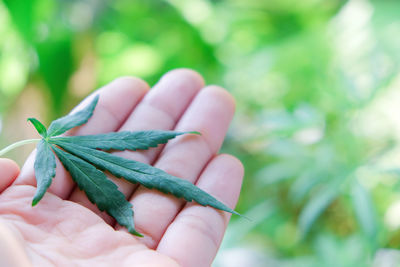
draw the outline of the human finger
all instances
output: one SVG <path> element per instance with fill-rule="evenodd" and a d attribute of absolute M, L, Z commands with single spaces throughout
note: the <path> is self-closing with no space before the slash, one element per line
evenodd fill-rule
<path fill-rule="evenodd" d="M 20 239 L 18 238 L 8 226 L 7 223 L 0 220 L 0 266 L 24 266 L 28 267 L 32 265 Z"/>
<path fill-rule="evenodd" d="M 175 260 L 182 266 L 210 266 L 218 250 L 231 215 L 230 213 L 220 211 L 210 207 L 204 207 L 194 203 L 188 203 L 169 226 L 166 231 L 157 247 L 157 251 L 170 257 Z M 229 155 L 218 155 L 207 166 L 198 181 L 196 185 L 226 204 L 233 209 L 235 206 L 240 192 L 244 171 L 243 167 L 239 160 Z"/>
<path fill-rule="evenodd" d="M 209 161 L 220 149 L 234 113 L 235 106 L 233 98 L 228 92 L 221 88 L 216 86 L 210 86 L 205 88 L 198 94 L 181 119 L 175 129 L 178 131 L 199 131 L 202 135 L 189 135 L 170 141 L 165 147 L 154 166 L 163 170 L 170 174 L 195 183 L 204 167 Z M 131 198 L 131 202 L 134 208 L 135 214 L 135 224 L 138 231 L 142 233 L 145 237 L 140 240 L 150 248 L 155 248 L 159 241 L 165 230 L 186 202 L 182 199 L 140 186 L 134 193 Z"/>
<path fill-rule="evenodd" d="M 179 119 L 198 92 L 203 88 L 204 82 L 201 76 L 197 73 L 191 70 L 185 69 L 178 69 L 169 72 L 163 76 L 157 84 L 146 95 L 138 105 L 120 129 L 120 131 L 153 130 L 153 129 L 168 130 L 173 129 L 176 123 Z M 113 154 L 123 157 L 150 164 L 155 160 L 163 146 L 144 151 L 128 151 L 116 152 Z M 89 201 L 84 193 L 77 188 L 71 196 L 69 200 L 79 203 L 97 213 L 108 223 L 113 223 L 113 219 L 105 213 L 98 210 L 96 206 Z M 137 186 L 123 180 L 109 176 L 118 186 L 119 189 L 128 199 Z"/>
<path fill-rule="evenodd" d="M 20 172 L 19 167 L 15 162 L 9 159 L 4 158 L 0 158 L 0 193 L 10 186 L 13 181 L 15 180 L 19 173 Z"/>

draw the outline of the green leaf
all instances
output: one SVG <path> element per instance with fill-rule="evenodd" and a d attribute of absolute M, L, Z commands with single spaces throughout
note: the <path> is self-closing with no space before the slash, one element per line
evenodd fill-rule
<path fill-rule="evenodd" d="M 114 218 L 121 225 L 126 227 L 130 233 L 141 236 L 134 228 L 132 205 L 128 202 L 115 184 L 109 180 L 101 170 L 108 171 L 118 177 L 123 178 L 132 183 L 139 183 L 148 188 L 154 188 L 162 192 L 172 194 L 177 197 L 181 197 L 190 202 L 195 200 L 199 205 L 208 206 L 242 216 L 212 196 L 186 180 L 173 176 L 161 170 L 146 164 L 126 159 L 108 153 L 101 150 L 130 150 L 147 149 L 166 143 L 171 139 L 183 134 L 201 134 L 197 132 L 181 132 L 154 130 L 150 131 L 124 132 L 102 134 L 96 135 L 60 137 L 59 135 L 75 127 L 86 123 L 92 115 L 100 96 L 95 96 L 91 103 L 83 109 L 73 114 L 63 117 L 52 122 L 47 130 L 37 119 L 33 118 L 28 119 L 42 136 L 42 140 L 38 139 L 19 142 L 4 149 L 0 153 L 5 153 L 11 149 L 22 144 L 39 140 L 37 157 L 35 163 L 35 171 L 37 182 L 37 191 L 31 205 L 36 205 L 49 187 L 55 174 L 56 166 L 54 152 L 81 190 L 84 190 L 90 201 L 95 204 L 101 211 L 105 211 Z"/>
<path fill-rule="evenodd" d="M 94 98 L 89 105 L 88 105 L 83 109 L 77 112 L 63 117 L 56 120 L 51 123 L 48 129 L 48 137 L 57 136 L 73 128 L 81 125 L 86 123 L 93 114 L 93 112 L 97 104 L 99 97 L 99 95 L 98 95 L 94 97 Z"/>
<path fill-rule="evenodd" d="M 377 234 L 378 227 L 377 223 L 377 219 L 375 213 L 375 209 L 368 191 L 355 179 L 354 183 L 352 185 L 351 192 L 351 196 L 352 202 L 357 219 L 361 227 L 364 232 L 370 239 L 370 240 L 375 241 Z"/>
<path fill-rule="evenodd" d="M 122 177 L 132 183 L 139 183 L 148 188 L 154 188 L 165 193 L 170 193 L 177 197 L 182 197 L 189 202 L 194 201 L 204 206 L 209 206 L 235 214 L 241 215 L 225 205 L 207 193 L 186 180 L 173 176 L 161 170 L 146 164 L 126 159 L 98 150 L 79 146 L 69 143 L 59 141 L 54 143 L 67 151 L 93 164 L 102 170 L 106 170 L 117 177 Z"/>
<path fill-rule="evenodd" d="M 291 198 L 292 203 L 298 203 L 304 199 L 311 190 L 319 184 L 320 184 L 327 179 L 332 178 L 324 172 L 315 167 L 310 169 L 305 169 L 303 172 L 299 172 L 298 178 L 294 182 L 290 187 L 289 194 L 290 200 Z"/>
<path fill-rule="evenodd" d="M 325 210 L 336 198 L 339 193 L 340 193 L 339 189 L 339 185 L 338 181 L 333 181 L 333 182 L 322 188 L 308 201 L 303 209 L 300 214 L 298 224 L 303 236 L 305 236 L 309 231 L 314 223 L 318 218 Z"/>
<path fill-rule="evenodd" d="M 38 120 L 34 118 L 28 118 L 28 121 L 30 121 L 36 129 L 40 135 L 44 138 L 48 137 L 47 136 L 47 130 L 45 126 Z"/>
<path fill-rule="evenodd" d="M 105 174 L 97 169 L 93 166 L 85 161 L 52 145 L 53 149 L 64 166 L 69 172 L 72 178 L 77 184 L 79 188 L 85 192 L 89 200 L 96 205 L 101 211 L 105 211 L 110 215 L 115 218 L 119 224 L 126 227 L 131 234 L 142 236 L 134 228 L 132 205 L 125 198 L 124 194 L 120 192 L 115 184 L 107 178 Z"/>
<path fill-rule="evenodd" d="M 37 144 L 37 152 L 35 161 L 34 165 L 35 175 L 37 183 L 37 189 L 32 202 L 32 206 L 35 206 L 42 198 L 46 191 L 52 183 L 52 179 L 56 176 L 56 162 L 55 157 L 53 153 L 49 144 L 46 141 L 42 140 Z"/>
<path fill-rule="evenodd" d="M 131 132 L 127 131 L 94 135 L 80 136 L 58 137 L 52 138 L 51 143 L 64 142 L 72 143 L 74 144 L 91 148 L 106 150 L 127 150 L 148 149 L 151 147 L 156 147 L 160 144 L 164 144 L 168 142 L 168 140 L 172 139 L 180 135 L 189 133 L 196 134 L 200 134 L 197 132 L 179 132 L 169 131 L 154 130 L 150 131 L 141 131 Z"/>

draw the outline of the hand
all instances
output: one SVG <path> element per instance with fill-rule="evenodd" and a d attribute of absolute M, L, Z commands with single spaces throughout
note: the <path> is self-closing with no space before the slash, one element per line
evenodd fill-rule
<path fill-rule="evenodd" d="M 8 183 L 12 182 L 18 170 L 10 161 L 0 161 L 0 201 L 0 222 L 14 235 L 14 241 L 1 240 L 0 244 L 15 241 L 21 254 L 18 259 L 26 258 L 35 266 L 180 266 L 210 266 L 215 257 L 231 214 L 193 203 L 187 203 L 181 199 L 139 186 L 132 185 L 122 180 L 109 176 L 132 203 L 135 216 L 135 228 L 145 236 L 141 238 L 130 235 L 108 215 L 99 211 L 76 186 L 58 160 L 57 173 L 49 190 L 36 207 L 30 207 L 36 187 L 33 168 L 34 152 L 28 159 L 21 172 L 12 185 L 7 187 Z M 173 175 L 189 180 L 233 209 L 239 195 L 243 174 L 243 167 L 237 159 L 229 155 L 216 155 L 221 146 L 234 112 L 234 101 L 226 91 L 216 86 L 204 87 L 203 79 L 193 71 L 181 69 L 168 72 L 148 93 L 148 86 L 141 80 L 134 78 L 121 78 L 98 90 L 100 100 L 93 116 L 87 124 L 73 130 L 69 134 L 82 135 L 103 133 L 122 130 L 174 129 L 178 131 L 200 131 L 202 136 L 189 135 L 176 138 L 163 147 L 140 152 L 124 151 L 115 153 L 121 156 L 150 164 Z M 89 102 L 93 95 L 80 104 L 75 110 L 79 110 Z"/>

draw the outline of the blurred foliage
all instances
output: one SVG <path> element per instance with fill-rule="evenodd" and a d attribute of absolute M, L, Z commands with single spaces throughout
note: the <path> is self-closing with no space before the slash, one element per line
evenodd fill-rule
<path fill-rule="evenodd" d="M 218 266 L 367 266 L 372 263 L 377 250 L 384 248 L 398 248 L 400 244 L 399 142 L 400 136 L 400 78 L 399 74 L 400 52 L 400 3 L 395 0 L 306 0 L 302 1 L 286 0 L 228 0 L 102 1 L 2 0 L 0 7 L 0 111 L 6 118 L 12 114 L 16 104 L 33 88 L 50 103 L 44 114 L 50 120 L 65 112 L 91 91 L 121 75 L 138 75 L 153 85 L 165 71 L 180 67 L 191 67 L 203 74 L 207 82 L 219 84 L 227 88 L 237 98 L 237 114 L 223 149 L 239 157 L 245 165 L 246 177 L 238 209 L 252 219 L 251 223 L 238 218 L 233 219 L 216 262 Z M 12 126 L 4 121 L 4 132 Z"/>

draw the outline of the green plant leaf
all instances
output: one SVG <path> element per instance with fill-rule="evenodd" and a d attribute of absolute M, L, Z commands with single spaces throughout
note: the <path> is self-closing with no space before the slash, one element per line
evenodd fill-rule
<path fill-rule="evenodd" d="M 129 150 L 148 149 L 151 147 L 156 147 L 160 144 L 164 144 L 177 136 L 190 133 L 195 134 L 200 134 L 197 132 L 178 132 L 170 131 L 153 130 L 149 131 L 140 131 L 132 132 L 126 131 L 94 135 L 80 136 L 56 137 L 52 138 L 51 142 L 56 143 L 60 141 L 91 148 L 106 150 Z"/>
<path fill-rule="evenodd" d="M 310 168 L 298 173 L 298 177 L 293 183 L 290 187 L 289 192 L 289 197 L 292 203 L 298 203 L 303 200 L 312 189 L 324 181 L 332 177 L 317 168 Z"/>
<path fill-rule="evenodd" d="M 378 231 L 377 219 L 375 213 L 375 211 L 371 197 L 369 193 L 364 186 L 362 186 L 355 178 L 351 188 L 351 198 L 354 209 L 358 223 L 360 224 L 361 228 L 369 239 L 374 242 L 376 238 Z"/>
<path fill-rule="evenodd" d="M 70 115 L 65 116 L 52 122 L 47 130 L 37 119 L 32 118 L 28 119 L 42 136 L 44 139 L 34 139 L 16 143 L 0 151 L 0 153 L 5 153 L 11 149 L 22 144 L 39 141 L 37 157 L 35 163 L 35 172 L 37 180 L 37 191 L 31 205 L 37 205 L 50 185 L 55 174 L 56 166 L 54 152 L 81 190 L 84 190 L 90 201 L 95 204 L 101 211 L 105 211 L 114 218 L 121 225 L 126 227 L 130 233 L 141 236 L 134 228 L 132 205 L 126 200 L 124 195 L 112 181 L 108 180 L 106 176 L 102 171 L 108 171 L 119 178 L 123 178 L 132 183 L 139 183 L 148 188 L 153 188 L 165 193 L 170 193 L 177 197 L 181 197 L 190 202 L 194 201 L 201 205 L 211 207 L 242 216 L 212 196 L 186 180 L 173 176 L 161 170 L 149 165 L 119 157 L 101 150 L 130 150 L 147 149 L 166 143 L 171 139 L 183 134 L 201 134 L 197 132 L 181 132 L 154 130 L 146 131 L 109 133 L 96 135 L 63 137 L 59 136 L 70 129 L 85 123 L 90 119 L 98 102 L 99 96 L 95 96 L 91 103 L 82 110 Z"/>
<path fill-rule="evenodd" d="M 93 112 L 97 104 L 99 97 L 99 95 L 98 95 L 94 97 L 94 99 L 85 108 L 75 113 L 65 116 L 53 121 L 50 125 L 47 132 L 49 137 L 56 136 L 60 135 L 69 130 L 73 128 L 81 125 L 86 123 L 93 114 Z"/>
<path fill-rule="evenodd" d="M 122 158 L 99 150 L 83 147 L 70 143 L 68 143 L 59 141 L 54 143 L 67 151 L 93 164 L 102 170 L 106 170 L 117 177 L 122 177 L 132 183 L 139 183 L 148 188 L 154 188 L 165 193 L 170 193 L 177 197 L 182 197 L 188 201 L 195 201 L 204 206 L 209 206 L 235 214 L 241 215 L 207 193 L 186 180 L 173 176 L 161 170 L 146 164 Z"/>
<path fill-rule="evenodd" d="M 300 214 L 298 222 L 300 230 L 301 230 L 303 237 L 308 233 L 314 223 L 318 218 L 325 210 L 336 198 L 340 192 L 339 190 L 340 180 L 338 177 L 334 181 L 317 191 L 316 194 L 311 197 L 302 210 Z"/>
<path fill-rule="evenodd" d="M 45 126 L 38 120 L 34 118 L 28 118 L 28 121 L 30 121 L 36 129 L 40 135 L 44 138 L 48 137 L 47 136 L 47 130 Z"/>
<path fill-rule="evenodd" d="M 96 205 L 101 211 L 105 211 L 110 215 L 115 218 L 119 224 L 126 227 L 130 233 L 140 236 L 142 235 L 136 231 L 134 227 L 132 206 L 131 203 L 126 200 L 124 194 L 120 192 L 115 184 L 107 178 L 105 174 L 97 169 L 93 166 L 85 161 L 52 145 L 53 149 L 64 166 L 69 172 L 72 178 L 77 184 L 79 188 L 85 192 L 89 200 Z"/>
<path fill-rule="evenodd" d="M 37 152 L 35 161 L 34 165 L 35 175 L 37 183 L 37 189 L 32 202 L 32 206 L 35 206 L 42 198 L 46 191 L 52 183 L 52 179 L 56 176 L 56 162 L 55 157 L 53 153 L 49 144 L 46 141 L 42 140 L 37 144 Z"/>

